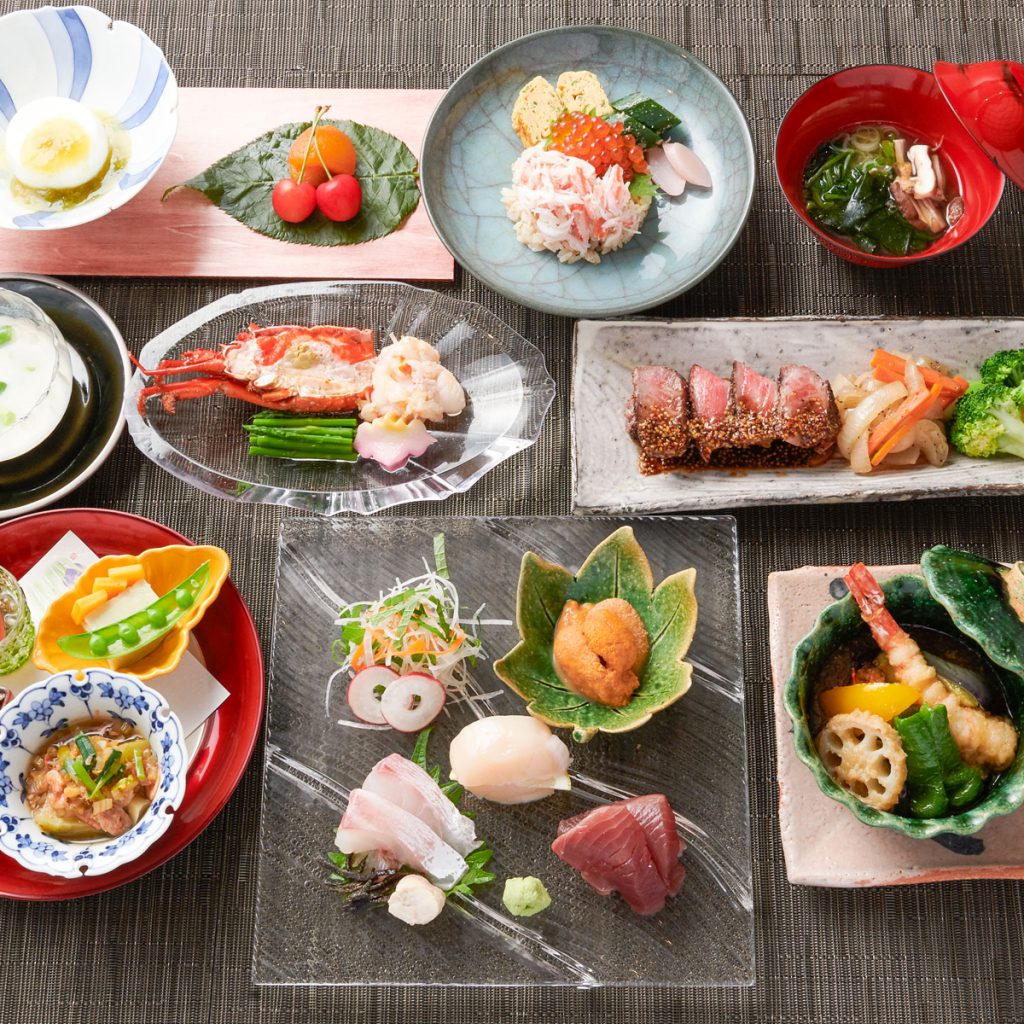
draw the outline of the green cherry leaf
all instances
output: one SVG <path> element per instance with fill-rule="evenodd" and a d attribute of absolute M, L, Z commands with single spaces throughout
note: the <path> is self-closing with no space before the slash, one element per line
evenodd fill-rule
<path fill-rule="evenodd" d="M 282 125 L 232 152 L 181 185 L 168 190 L 163 198 L 180 186 L 199 191 L 221 209 L 253 231 L 286 242 L 324 246 L 356 244 L 385 236 L 398 229 L 419 203 L 416 157 L 401 140 L 379 129 L 345 120 L 322 120 L 321 125 L 334 125 L 349 136 L 357 152 L 356 174 L 362 187 L 363 201 L 359 216 L 346 223 L 332 222 L 317 209 L 305 223 L 293 224 L 282 221 L 273 210 L 271 195 L 276 182 L 289 176 L 287 156 L 294 139 L 310 126 L 309 122 Z"/>

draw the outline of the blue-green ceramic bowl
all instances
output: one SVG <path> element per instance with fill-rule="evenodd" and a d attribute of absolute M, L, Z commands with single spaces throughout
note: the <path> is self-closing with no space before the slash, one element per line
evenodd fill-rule
<path fill-rule="evenodd" d="M 498 48 L 471 67 L 453 84 L 430 119 L 423 146 L 421 184 L 426 207 L 436 232 L 461 265 L 494 290 L 522 304 L 551 314 L 578 317 L 617 316 L 649 308 L 683 293 L 711 272 L 731 249 L 743 227 L 750 208 L 755 177 L 752 141 L 744 116 L 728 89 L 705 65 L 680 47 L 641 33 L 611 27 L 591 26 L 550 30 L 530 35 Z M 554 82 L 566 70 L 590 70 L 597 75 L 611 100 L 633 92 L 644 92 L 678 115 L 683 123 L 670 134 L 689 145 L 707 165 L 714 187 L 689 190 L 677 199 L 659 195 L 639 235 L 618 251 L 602 257 L 600 264 L 561 264 L 552 252 L 533 252 L 518 241 L 501 201 L 501 190 L 510 184 L 512 165 L 523 149 L 511 123 L 511 111 L 521 88 L 537 74 Z"/>
<path fill-rule="evenodd" d="M 795 747 L 800 760 L 810 769 L 819 787 L 826 795 L 843 804 L 860 820 L 868 825 L 891 828 L 913 838 L 929 838 L 945 833 L 968 835 L 975 833 L 992 818 L 1017 810 L 1024 802 L 1024 744 L 1019 744 L 1017 755 L 1011 767 L 998 778 L 985 798 L 972 808 L 953 816 L 929 819 L 906 817 L 868 807 L 833 780 L 819 758 L 809 724 L 808 707 L 816 692 L 817 681 L 828 658 L 838 649 L 865 634 L 867 629 L 852 598 L 848 595 L 824 609 L 812 630 L 796 648 L 784 695 L 785 707 L 792 722 Z M 955 636 L 957 629 L 944 607 L 936 601 L 922 577 L 901 575 L 882 583 L 888 609 L 899 623 L 927 626 Z M 1019 733 L 1024 734 L 1024 679 L 993 663 L 993 669 L 1002 681 L 1010 712 Z"/>

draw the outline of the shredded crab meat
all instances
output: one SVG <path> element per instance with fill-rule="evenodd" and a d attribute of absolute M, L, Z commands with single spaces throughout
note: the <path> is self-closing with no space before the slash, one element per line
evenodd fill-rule
<path fill-rule="evenodd" d="M 503 190 L 502 197 L 509 218 L 514 222 L 517 238 L 534 251 L 548 250 L 557 254 L 560 261 L 572 263 L 581 259 L 599 264 L 601 254 L 610 252 L 627 243 L 641 228 L 650 200 L 632 198 L 620 166 L 614 164 L 602 176 L 586 161 L 546 148 L 541 144 L 526 149 L 513 165 L 512 186 Z"/>

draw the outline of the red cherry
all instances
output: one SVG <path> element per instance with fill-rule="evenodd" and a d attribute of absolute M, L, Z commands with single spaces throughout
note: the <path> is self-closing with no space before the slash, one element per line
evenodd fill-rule
<path fill-rule="evenodd" d="M 307 182 L 298 182 L 288 178 L 277 182 L 272 193 L 272 205 L 279 218 L 288 223 L 300 223 L 308 219 L 317 206 L 317 197 L 315 188 Z"/>
<path fill-rule="evenodd" d="M 361 209 L 362 197 L 361 186 L 355 176 L 342 173 L 334 176 L 316 188 L 316 203 L 323 214 L 332 221 L 343 222 L 351 220 L 357 216 Z"/>

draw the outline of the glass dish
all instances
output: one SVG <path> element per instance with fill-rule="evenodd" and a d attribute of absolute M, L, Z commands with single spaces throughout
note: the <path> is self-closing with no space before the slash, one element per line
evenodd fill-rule
<path fill-rule="evenodd" d="M 35 632 L 30 613 L 27 606 L 24 593 L 13 575 L 0 566 L 0 617 L 3 627 L 3 634 L 0 638 L 0 677 L 13 672 L 28 660 L 35 636 Z"/>
<path fill-rule="evenodd" d="M 176 413 L 169 414 L 153 399 L 139 412 L 138 395 L 148 381 L 138 371 L 128 385 L 125 408 L 131 435 L 140 450 L 165 470 L 210 494 L 242 502 L 280 504 L 326 515 L 350 512 L 369 514 L 405 502 L 442 499 L 466 490 L 498 464 L 536 441 L 555 390 L 540 351 L 483 307 L 448 295 L 391 282 L 305 282 L 264 287 L 225 297 L 197 311 L 151 340 L 140 354 L 141 365 L 151 368 L 192 348 L 219 348 L 252 322 L 262 324 L 338 324 L 374 329 L 378 348 L 391 335 L 414 334 L 431 342 L 467 392 L 467 408 L 462 414 L 431 430 L 438 442 L 397 472 L 389 473 L 373 462 L 344 463 L 304 462 L 248 457 L 243 425 L 258 407 L 219 395 L 178 402 Z"/>
<path fill-rule="evenodd" d="M 753 920 L 735 520 L 728 517 L 669 518 L 498 518 L 286 520 L 280 536 L 259 863 L 253 978 L 260 985 L 667 986 L 729 986 L 753 984 Z M 484 607 L 480 631 L 487 657 L 473 669 L 477 714 L 524 714 L 524 703 L 496 680 L 489 665 L 517 642 L 514 609 L 520 562 L 526 549 L 575 571 L 594 546 L 624 523 L 632 525 L 657 580 L 689 565 L 697 568 L 698 625 L 687 659 L 694 665 L 693 686 L 682 699 L 635 733 L 597 736 L 587 745 L 572 745 L 573 790 L 527 805 L 503 806 L 466 797 L 480 833 L 496 852 L 491 866 L 499 878 L 469 902 L 453 900 L 439 919 L 423 928 L 408 927 L 378 908 L 345 912 L 340 896 L 325 884 L 335 831 L 348 795 L 378 760 L 393 750 L 409 756 L 415 736 L 341 726 L 337 720 L 349 716 L 343 679 L 328 689 L 339 604 L 365 598 L 423 571 L 437 533 L 445 534 L 448 568 L 464 609 Z M 601 897 L 549 851 L 560 819 L 631 793 L 665 792 L 688 845 L 682 859 L 688 874 L 680 894 L 653 918 L 636 917 L 618 897 Z M 500 903 L 504 877 L 541 876 L 552 896 L 552 906 L 534 918 L 513 919 Z M 448 742 L 474 715 L 474 707 L 451 702 L 435 723 L 427 759 L 448 771 Z"/>

